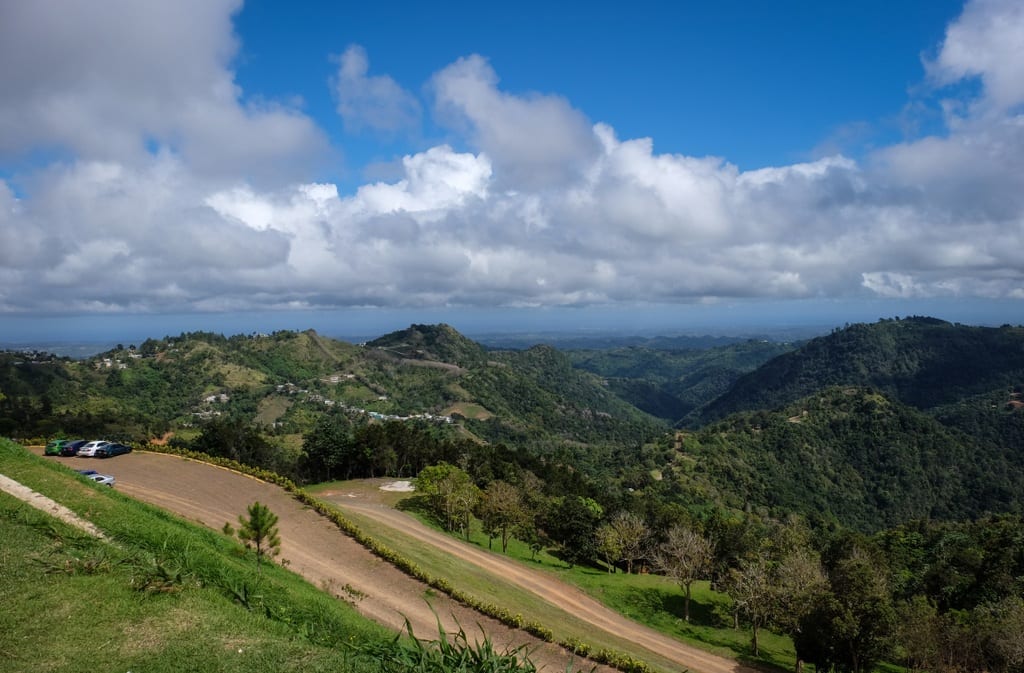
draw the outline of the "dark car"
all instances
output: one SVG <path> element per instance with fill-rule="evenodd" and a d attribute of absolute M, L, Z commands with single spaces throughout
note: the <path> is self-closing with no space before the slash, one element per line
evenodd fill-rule
<path fill-rule="evenodd" d="M 99 447 L 98 446 L 93 456 L 100 458 L 106 458 L 128 453 L 132 451 L 132 447 L 118 443 L 111 443 Z"/>
<path fill-rule="evenodd" d="M 77 440 L 69 441 L 63 444 L 60 449 L 60 455 L 65 456 L 72 456 L 77 455 L 78 450 L 87 443 L 88 440 L 81 439 L 83 440 Z"/>

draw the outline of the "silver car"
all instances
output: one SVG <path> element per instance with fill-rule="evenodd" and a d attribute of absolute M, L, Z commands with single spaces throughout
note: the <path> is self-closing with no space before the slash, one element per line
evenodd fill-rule
<path fill-rule="evenodd" d="M 105 440 L 94 440 L 87 443 L 79 449 L 77 455 L 81 457 L 90 457 L 95 456 L 96 450 L 98 448 L 110 444 L 110 442 Z"/>
<path fill-rule="evenodd" d="M 95 481 L 100 484 L 104 484 L 108 486 L 113 487 L 116 480 L 114 476 L 101 474 L 95 474 L 87 475 L 89 479 Z"/>

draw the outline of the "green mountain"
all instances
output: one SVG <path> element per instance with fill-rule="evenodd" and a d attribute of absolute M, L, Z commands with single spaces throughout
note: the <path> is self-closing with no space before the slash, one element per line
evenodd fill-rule
<path fill-rule="evenodd" d="M 666 473 L 681 493 L 779 517 L 795 511 L 819 522 L 834 522 L 865 531 L 874 531 L 915 519 L 965 520 L 975 518 L 987 512 L 1020 512 L 1024 493 L 1024 465 L 1018 456 L 1011 455 L 993 444 L 983 444 L 938 422 L 933 417 L 867 388 L 829 387 L 775 411 L 741 412 L 696 431 L 677 434 L 674 456 Z"/>
<path fill-rule="evenodd" d="M 856 324 L 812 340 L 792 352 L 781 355 L 738 379 L 728 392 L 707 405 L 690 419 L 695 426 L 736 412 L 780 407 L 829 386 L 869 386 L 892 398 L 922 410 L 933 409 L 999 390 L 1007 391 L 1024 382 L 1024 327 L 1005 326 L 998 328 L 964 326 L 935 319 L 914 317 L 905 319 L 885 319 L 873 324 Z"/>
<path fill-rule="evenodd" d="M 366 344 L 367 347 L 406 361 L 434 362 L 467 367 L 483 365 L 487 359 L 485 351 L 480 345 L 464 336 L 447 324 L 429 325 L 415 324 L 406 329 L 388 334 Z"/>
<path fill-rule="evenodd" d="M 326 338 L 313 331 L 231 336 L 197 332 L 122 347 L 82 361 L 45 358 L 28 365 L 23 355 L 8 353 L 0 357 L 0 433 L 42 437 L 62 433 L 112 436 L 140 441 L 171 431 L 185 436 L 210 419 L 229 417 L 260 426 L 297 451 L 302 437 L 325 411 L 341 408 L 364 420 L 414 417 L 453 426 L 450 431 L 493 441 L 514 441 L 548 452 L 567 446 L 582 454 L 586 446 L 625 442 L 634 446 L 664 430 L 665 425 L 611 394 L 597 376 L 575 369 L 564 355 L 546 346 L 522 351 L 488 352 L 447 325 L 417 325 L 358 346 Z"/>

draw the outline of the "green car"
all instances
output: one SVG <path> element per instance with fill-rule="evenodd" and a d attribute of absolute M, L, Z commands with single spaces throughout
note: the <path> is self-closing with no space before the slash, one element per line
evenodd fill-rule
<path fill-rule="evenodd" d="M 44 455 L 61 455 L 61 450 L 63 446 L 73 440 L 61 439 L 56 439 L 47 443 L 44 449 Z"/>

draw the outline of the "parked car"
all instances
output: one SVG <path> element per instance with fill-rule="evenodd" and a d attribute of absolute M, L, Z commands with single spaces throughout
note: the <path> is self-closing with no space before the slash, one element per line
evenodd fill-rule
<path fill-rule="evenodd" d="M 72 456 L 76 455 L 81 447 L 82 447 L 89 442 L 83 439 L 66 442 L 60 449 L 60 455 L 65 456 Z"/>
<path fill-rule="evenodd" d="M 62 455 L 62 450 L 63 446 L 71 441 L 66 439 L 56 439 L 46 443 L 44 450 L 44 455 L 50 456 L 53 455 Z"/>
<path fill-rule="evenodd" d="M 78 473 L 84 475 L 84 476 L 88 476 L 97 474 L 97 470 L 87 470 L 81 469 L 83 470 L 77 470 Z"/>
<path fill-rule="evenodd" d="M 132 447 L 118 443 L 110 443 L 103 446 L 97 447 L 94 453 L 94 457 L 105 458 L 132 452 Z"/>
<path fill-rule="evenodd" d="M 115 484 L 115 476 L 107 475 L 97 473 L 95 474 L 88 475 L 88 478 L 93 480 L 100 484 L 104 484 L 111 487 Z"/>
<path fill-rule="evenodd" d="M 90 457 L 94 456 L 97 448 L 104 446 L 110 443 L 109 441 L 101 440 L 93 440 L 82 446 L 78 451 L 77 455 L 81 457 Z"/>

